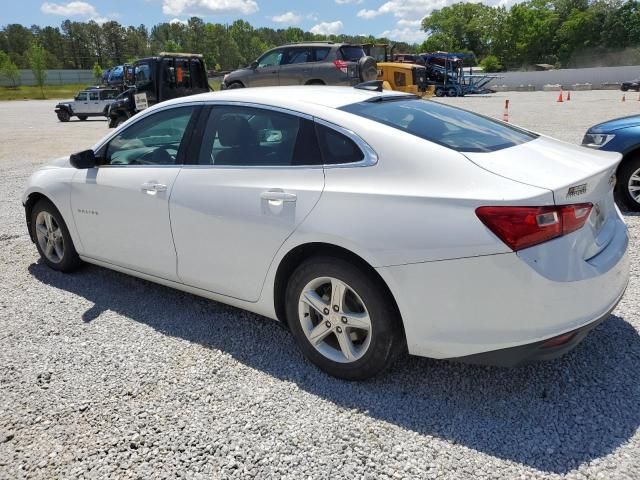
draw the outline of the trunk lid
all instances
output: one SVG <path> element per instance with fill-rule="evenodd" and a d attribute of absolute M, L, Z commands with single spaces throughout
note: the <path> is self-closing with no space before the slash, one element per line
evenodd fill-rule
<path fill-rule="evenodd" d="M 598 151 L 572 145 L 546 137 L 540 137 L 532 141 L 509 148 L 487 153 L 463 153 L 475 164 L 498 175 L 523 183 L 552 191 L 556 205 L 591 203 L 593 207 L 586 225 L 579 230 L 570 234 L 573 240 L 572 252 L 587 260 L 593 257 L 606 248 L 613 237 L 615 229 L 614 224 L 618 216 L 612 192 L 615 185 L 615 173 L 622 156 L 618 153 Z"/>

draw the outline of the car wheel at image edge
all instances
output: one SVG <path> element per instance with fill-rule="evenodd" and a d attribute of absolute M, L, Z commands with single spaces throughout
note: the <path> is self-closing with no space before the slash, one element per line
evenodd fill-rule
<path fill-rule="evenodd" d="M 286 294 L 286 314 L 288 324 L 301 351 L 311 362 L 330 375 L 349 380 L 360 380 L 372 377 L 390 366 L 398 356 L 406 351 L 406 347 L 397 308 L 384 287 L 372 274 L 340 258 L 328 257 L 316 257 L 303 262 L 293 273 L 288 283 Z"/>
<path fill-rule="evenodd" d="M 52 269 L 64 272 L 70 272 L 78 268 L 82 263 L 76 251 L 66 225 L 59 212 L 51 202 L 45 199 L 41 199 L 34 206 L 31 213 L 31 221 L 32 237 L 35 241 L 36 246 L 43 261 Z"/>
<path fill-rule="evenodd" d="M 625 207 L 633 211 L 640 211 L 640 154 L 636 154 L 623 162 L 618 171 L 618 183 L 616 192 Z"/>

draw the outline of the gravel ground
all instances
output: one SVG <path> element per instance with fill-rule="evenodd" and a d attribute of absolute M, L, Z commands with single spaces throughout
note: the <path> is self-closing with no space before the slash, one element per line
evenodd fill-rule
<path fill-rule="evenodd" d="M 107 131 L 104 120 L 58 124 L 52 111 L 55 101 L 0 103 L 0 453 L 0 478 L 332 478 L 569 478 L 640 479 L 640 348 L 639 329 L 640 263 L 638 237 L 640 217 L 626 215 L 632 232 L 632 278 L 627 294 L 612 316 L 592 333 L 579 348 L 559 361 L 508 370 L 409 357 L 372 382 L 348 383 L 328 377 L 303 360 L 286 330 L 276 323 L 236 309 L 90 265 L 72 276 L 53 272 L 41 264 L 25 230 L 20 194 L 29 174 L 49 158 L 86 148 Z M 575 93 L 571 103 L 555 104 L 555 93 L 510 93 L 512 121 L 575 143 L 591 123 L 640 110 L 638 101 L 621 103 L 619 92 Z M 496 96 L 445 100 L 490 115 L 501 116 L 505 93 Z"/>

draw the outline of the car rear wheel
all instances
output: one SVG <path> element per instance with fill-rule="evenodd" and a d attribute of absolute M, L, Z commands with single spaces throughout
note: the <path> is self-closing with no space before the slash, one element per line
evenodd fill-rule
<path fill-rule="evenodd" d="M 631 211 L 640 211 L 640 153 L 634 156 L 624 160 L 618 171 L 618 194 L 624 205 Z"/>
<path fill-rule="evenodd" d="M 349 380 L 362 380 L 378 374 L 390 365 L 405 348 L 396 310 L 387 293 L 372 279 L 370 274 L 343 260 L 331 257 L 318 257 L 309 260 L 299 266 L 293 274 L 288 284 L 286 302 L 287 319 L 292 332 L 301 351 L 311 362 L 330 375 Z"/>
<path fill-rule="evenodd" d="M 86 121 L 88 117 L 84 115 L 79 115 L 78 118 L 82 121 Z"/>
<path fill-rule="evenodd" d="M 70 115 L 68 111 L 66 110 L 62 110 L 57 113 L 57 116 L 60 122 L 68 122 L 70 119 Z"/>
<path fill-rule="evenodd" d="M 36 246 L 43 261 L 52 269 L 64 272 L 69 272 L 75 270 L 81 265 L 81 261 L 76 251 L 68 230 L 66 225 L 60 214 L 53 204 L 47 200 L 44 199 L 37 202 L 32 211 L 31 218 L 32 237 L 36 240 Z"/>
<path fill-rule="evenodd" d="M 624 92 L 628 91 L 628 86 L 623 85 L 622 87 L 621 85 L 621 90 Z"/>

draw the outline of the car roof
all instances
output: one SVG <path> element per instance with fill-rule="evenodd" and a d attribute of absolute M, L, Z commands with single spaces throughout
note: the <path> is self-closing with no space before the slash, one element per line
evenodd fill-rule
<path fill-rule="evenodd" d="M 233 89 L 184 97 L 161 103 L 165 105 L 170 103 L 178 104 L 196 101 L 224 101 L 243 102 L 268 105 L 305 112 L 304 104 L 309 104 L 336 109 L 347 105 L 365 101 L 381 95 L 388 96 L 407 96 L 407 93 L 386 90 L 382 93 L 375 91 L 366 90 L 349 87 L 327 86 L 313 86 L 286 86 Z"/>

